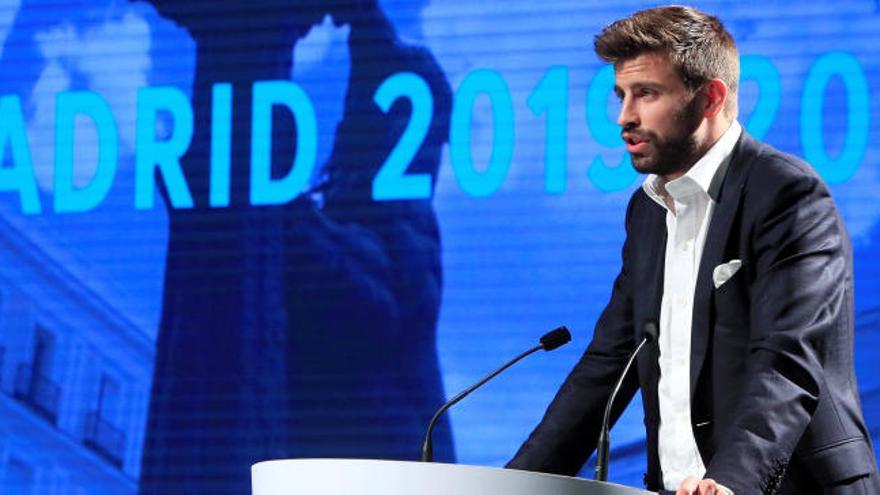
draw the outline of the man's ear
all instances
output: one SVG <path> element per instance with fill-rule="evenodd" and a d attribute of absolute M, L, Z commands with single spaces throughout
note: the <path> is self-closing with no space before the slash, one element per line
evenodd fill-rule
<path fill-rule="evenodd" d="M 728 96 L 728 89 L 725 83 L 719 79 L 710 79 L 704 87 L 705 100 L 704 107 L 704 117 L 709 118 L 715 117 L 720 113 L 724 111 L 725 103 Z"/>

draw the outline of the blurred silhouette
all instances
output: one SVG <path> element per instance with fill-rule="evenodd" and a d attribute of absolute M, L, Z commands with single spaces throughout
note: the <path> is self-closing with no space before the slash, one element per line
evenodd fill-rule
<path fill-rule="evenodd" d="M 309 2 L 305 1 L 191 2 L 151 0 L 161 15 L 188 29 L 198 48 L 193 94 L 196 135 L 181 163 L 197 207 L 190 210 L 169 208 L 170 231 L 162 314 L 140 488 L 142 494 L 250 493 L 249 465 L 260 460 L 296 457 L 352 457 L 415 459 L 428 417 L 444 401 L 434 339 L 442 285 L 439 234 L 431 200 L 375 202 L 370 198 L 372 179 L 402 133 L 412 113 L 407 99 L 398 100 L 387 115 L 372 102 L 375 89 L 389 76 L 400 71 L 414 72 L 426 80 L 433 94 L 435 111 L 427 137 L 408 171 L 430 173 L 435 181 L 443 144 L 448 138 L 449 86 L 435 59 L 425 49 L 403 45 L 375 1 Z M 351 73 L 343 112 L 330 158 L 322 169 L 320 185 L 285 206 L 249 207 L 251 87 L 254 81 L 290 79 L 294 44 L 329 13 L 337 24 L 350 24 Z M 233 83 L 231 207 L 208 208 L 211 88 L 217 82 Z M 273 111 L 272 176 L 286 175 L 296 151 L 296 125 L 286 108 Z M 435 436 L 439 459 L 453 460 L 450 425 L 445 422 Z"/>

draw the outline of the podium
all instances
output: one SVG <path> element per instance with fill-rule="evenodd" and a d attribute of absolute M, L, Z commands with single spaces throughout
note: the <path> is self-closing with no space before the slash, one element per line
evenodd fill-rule
<path fill-rule="evenodd" d="M 252 465 L 252 495 L 304 495 L 309 494 L 332 495 L 562 495 L 647 495 L 656 493 L 614 484 L 564 476 L 497 468 L 450 464 L 376 460 L 334 459 L 298 459 L 265 461 Z"/>

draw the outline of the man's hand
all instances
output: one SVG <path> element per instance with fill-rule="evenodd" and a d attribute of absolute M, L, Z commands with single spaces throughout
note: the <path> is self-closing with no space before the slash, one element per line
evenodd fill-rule
<path fill-rule="evenodd" d="M 676 492 L 676 495 L 734 495 L 731 490 L 711 479 L 701 479 L 694 476 L 689 476 L 683 480 L 680 486 Z"/>

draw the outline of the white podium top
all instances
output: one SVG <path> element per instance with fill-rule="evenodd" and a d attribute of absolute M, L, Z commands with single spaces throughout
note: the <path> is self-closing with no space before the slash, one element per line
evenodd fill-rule
<path fill-rule="evenodd" d="M 332 495 L 569 495 L 644 495 L 654 493 L 620 485 L 564 476 L 497 468 L 450 464 L 376 460 L 330 459 L 299 459 L 260 462 L 252 466 L 252 483 L 253 495 L 292 495 L 309 494 Z"/>

